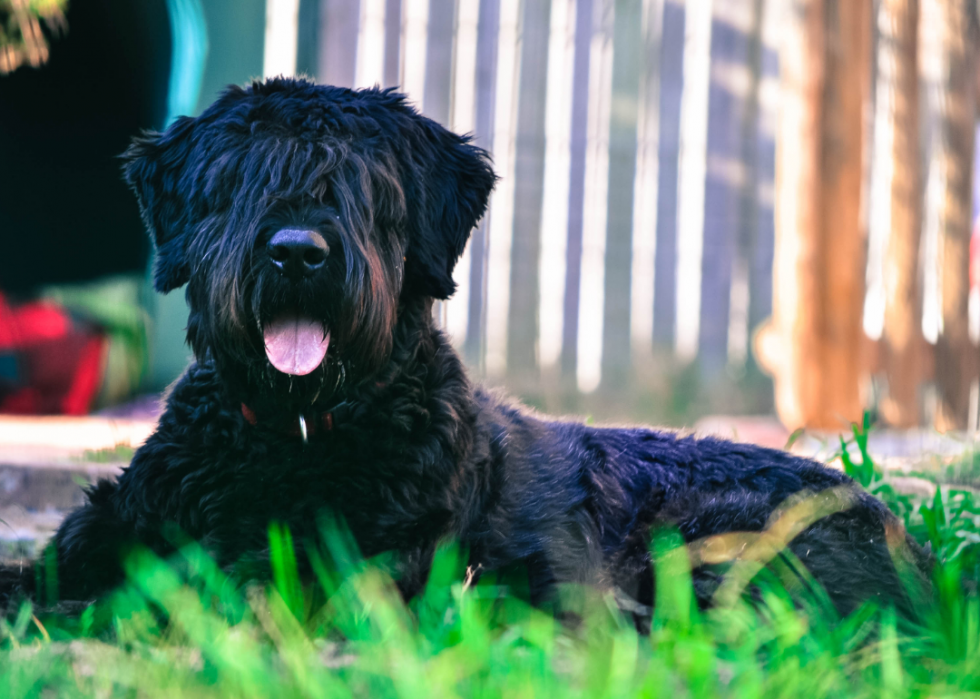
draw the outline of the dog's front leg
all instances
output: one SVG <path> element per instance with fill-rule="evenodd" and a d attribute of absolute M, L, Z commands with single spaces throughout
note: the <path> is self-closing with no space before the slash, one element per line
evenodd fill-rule
<path fill-rule="evenodd" d="M 43 606 L 52 606 L 62 601 L 89 602 L 123 581 L 121 554 L 136 540 L 132 535 L 133 529 L 117 516 L 112 504 L 112 495 L 116 489 L 116 483 L 101 480 L 89 493 L 89 502 L 68 515 L 55 535 L 36 562 L 1 566 L 0 571 L 0 610 L 7 609 L 25 599 L 32 599 Z"/>
<path fill-rule="evenodd" d="M 395 565 L 394 575 L 397 587 L 403 599 L 406 603 L 424 590 L 430 573 L 435 549 L 435 542 L 429 542 L 409 551 L 400 552 Z"/>
<path fill-rule="evenodd" d="M 89 503 L 69 514 L 62 524 L 49 547 L 37 564 L 35 597 L 40 603 L 49 605 L 62 600 L 83 601 L 93 600 L 122 582 L 124 578 L 122 559 L 137 541 L 133 523 L 125 520 L 118 511 L 115 497 L 117 484 L 103 479 L 88 492 Z"/>
<path fill-rule="evenodd" d="M 101 481 L 89 491 L 89 503 L 68 515 L 51 542 L 34 564 L 0 566 L 0 610 L 9 610 L 11 606 L 26 598 L 45 606 L 52 606 L 62 601 L 85 602 L 93 600 L 124 580 L 121 555 L 134 544 L 133 528 L 117 515 L 112 500 L 117 484 L 107 481 Z"/>

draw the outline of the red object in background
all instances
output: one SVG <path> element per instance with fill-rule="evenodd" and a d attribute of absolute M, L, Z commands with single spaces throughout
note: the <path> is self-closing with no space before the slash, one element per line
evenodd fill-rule
<path fill-rule="evenodd" d="M 101 386 L 105 368 L 107 338 L 97 325 L 75 319 L 63 308 L 51 302 L 31 302 L 13 307 L 0 293 L 0 413 L 82 415 L 89 412 Z"/>

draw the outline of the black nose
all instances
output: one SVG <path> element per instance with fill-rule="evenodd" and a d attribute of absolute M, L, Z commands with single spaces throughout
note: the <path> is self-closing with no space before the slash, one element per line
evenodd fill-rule
<path fill-rule="evenodd" d="M 287 276 L 294 278 L 308 277 L 324 266 L 329 251 L 329 247 L 323 237 L 316 231 L 296 229 L 282 229 L 273 235 L 267 246 L 267 252 L 273 264 Z"/>

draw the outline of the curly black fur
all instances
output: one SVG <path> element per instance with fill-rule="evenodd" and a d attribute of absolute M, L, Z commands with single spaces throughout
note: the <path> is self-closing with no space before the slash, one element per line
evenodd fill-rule
<path fill-rule="evenodd" d="M 364 554 L 395 552 L 402 592 L 410 597 L 424 585 L 435 545 L 454 538 L 468 549 L 472 571 L 525 570 L 533 601 L 546 601 L 558 582 L 580 582 L 616 589 L 643 609 L 654 604 L 648 532 L 666 521 L 677 526 L 688 541 L 733 530 L 760 531 L 775 507 L 790 495 L 848 484 L 842 473 L 780 451 L 641 428 L 599 428 L 539 416 L 470 384 L 460 360 L 432 321 L 432 302 L 453 294 L 452 270 L 472 228 L 483 214 L 495 179 L 487 153 L 417 113 L 397 92 L 374 89 L 355 91 L 275 78 L 228 91 L 198 118 L 182 118 L 165 132 L 139 138 L 127 152 L 125 171 L 157 247 L 156 288 L 163 293 L 186 284 L 191 312 L 187 335 L 197 359 L 171 391 L 157 430 L 116 482 L 101 482 L 89 491 L 89 503 L 66 518 L 55 539 L 62 599 L 96 598 L 122 579 L 121 555 L 135 543 L 168 552 L 166 528 L 174 525 L 203 544 L 223 567 L 264 559 L 270 520 L 286 523 L 300 542 L 313 535 L 318 514 L 329 509 L 343 517 Z M 880 502 L 863 493 L 849 510 L 821 520 L 795 539 L 792 548 L 844 613 L 871 596 L 886 598 L 911 611 L 884 538 L 896 520 Z M 272 368 L 263 351 L 262 325 L 284 309 L 297 309 L 323 323 L 333 336 L 325 362 L 308 376 L 288 376 Z M 300 281 L 286 279 L 269 261 L 264 248 L 271 235 L 285 227 L 317 231 L 331 248 L 324 272 Z M 329 414 L 333 428 L 313 434 L 308 444 L 288 431 L 300 416 Z M 717 579 L 708 571 L 696 571 L 700 601 L 707 604 Z M 909 542 L 916 567 L 925 565 L 920 550 Z"/>

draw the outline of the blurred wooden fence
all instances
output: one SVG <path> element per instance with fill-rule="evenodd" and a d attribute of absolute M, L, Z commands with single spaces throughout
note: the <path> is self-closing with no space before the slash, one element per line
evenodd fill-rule
<path fill-rule="evenodd" d="M 776 381 L 779 414 L 791 425 L 837 426 L 877 400 L 895 424 L 918 423 L 945 409 L 945 426 L 976 425 L 975 341 L 965 339 L 967 286 L 955 273 L 970 228 L 947 234 L 950 204 L 942 204 L 952 182 L 969 187 L 971 168 L 957 172 L 955 156 L 917 179 L 896 181 L 905 160 L 936 162 L 952 148 L 972 150 L 974 84 L 961 68 L 949 89 L 949 61 L 923 91 L 934 98 L 911 122 L 898 96 L 918 93 L 915 46 L 895 49 L 893 16 L 900 0 L 455 0 L 267 0 L 266 74 L 304 72 L 331 84 L 398 86 L 428 115 L 492 151 L 500 181 L 489 211 L 457 267 L 458 294 L 438 310 L 454 341 L 474 370 L 525 391 L 547 384 L 578 393 L 623 393 L 635 388 L 644 366 L 695 367 L 701 386 L 756 371 L 752 333 L 774 317 L 757 344 Z M 966 0 L 920 0 L 942 44 L 942 27 L 960 26 L 959 62 L 974 66 Z M 914 353 L 894 352 L 895 294 Z M 885 222 L 873 216 L 894 201 L 924 201 L 925 215 L 895 210 Z M 965 93 L 957 132 L 942 110 Z M 911 264 L 913 281 L 895 282 L 892 270 Z M 897 400 L 915 411 L 888 405 L 889 366 Z M 912 76 L 895 60 L 912 50 Z M 777 133 L 784 140 L 777 188 Z M 778 236 L 774 213 L 777 199 L 784 203 Z M 927 335 L 938 311 L 942 331 Z M 775 253 L 777 309 L 773 315 Z"/>

